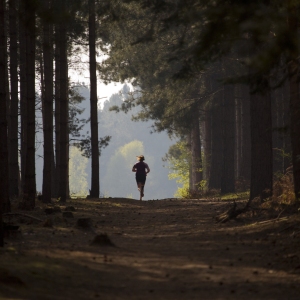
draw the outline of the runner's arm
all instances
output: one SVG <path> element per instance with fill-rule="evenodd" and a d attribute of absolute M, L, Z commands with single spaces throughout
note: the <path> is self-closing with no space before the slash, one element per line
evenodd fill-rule
<path fill-rule="evenodd" d="M 132 172 L 136 172 L 137 170 L 133 165 Z"/>

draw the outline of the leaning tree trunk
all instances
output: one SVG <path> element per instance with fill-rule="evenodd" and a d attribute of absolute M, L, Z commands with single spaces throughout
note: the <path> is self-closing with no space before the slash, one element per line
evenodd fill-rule
<path fill-rule="evenodd" d="M 42 195 L 42 199 L 44 203 L 51 203 L 52 173 L 53 145 L 53 60 L 52 25 L 51 25 L 45 21 L 43 25 L 43 50 L 44 72 L 44 78 L 45 86 L 43 104 L 43 114 L 44 148 L 44 157 L 43 180 Z M 50 9 L 50 2 L 46 0 L 46 9 Z"/>
<path fill-rule="evenodd" d="M 269 84 L 266 79 L 261 79 L 265 81 L 265 91 L 251 96 L 250 106 L 251 116 L 251 177 L 250 196 L 250 200 L 259 197 L 262 201 L 272 195 L 273 186 L 272 151 L 272 121 L 271 100 Z"/>
<path fill-rule="evenodd" d="M 18 148 L 18 57 L 17 34 L 17 19 L 16 0 L 9 0 L 9 24 L 10 46 L 10 85 L 11 97 L 10 104 L 10 116 L 9 157 L 9 166 L 10 170 L 9 174 L 10 188 L 10 197 L 15 198 L 19 196 L 19 172 L 18 155 L 19 157 Z"/>
<path fill-rule="evenodd" d="M 21 208 L 29 210 L 35 207 L 36 186 L 35 169 L 35 8 L 34 3 L 28 2 L 26 1 L 24 9 L 25 17 L 26 25 L 25 23 L 26 49 L 26 68 L 27 90 L 27 115 L 28 113 L 27 122 L 27 143 L 26 160 L 24 192 L 23 197 L 23 201 L 21 204 Z"/>
<path fill-rule="evenodd" d="M 223 141 L 222 173 L 221 178 L 221 192 L 222 194 L 235 192 L 235 168 L 234 170 L 235 162 L 235 107 L 234 86 L 225 84 L 223 89 L 224 93 L 223 98 L 223 106 L 222 123 L 223 135 L 222 133 Z"/>
<path fill-rule="evenodd" d="M 92 154 L 91 159 L 91 185 L 90 196 L 95 198 L 99 197 L 100 190 L 99 181 L 99 156 L 98 133 L 98 122 L 97 89 L 96 66 L 96 51 L 95 47 L 96 37 L 95 14 L 95 0 L 89 0 L 89 46 L 90 84 L 90 102 L 91 142 L 91 150 Z"/>
<path fill-rule="evenodd" d="M 68 113 L 68 74 L 67 51 L 67 33 L 65 21 L 61 20 L 59 27 L 59 31 L 60 39 L 59 37 L 60 60 L 60 118 L 59 122 L 60 132 L 60 137 L 59 144 L 60 148 L 59 169 L 60 174 L 59 189 L 59 197 L 61 202 L 66 202 L 67 198 L 68 190 L 68 153 L 69 149 L 68 140 L 68 122 L 69 118 Z M 64 1 L 62 3 L 62 11 L 66 10 Z"/>
<path fill-rule="evenodd" d="M 4 205 L 9 202 L 9 192 L 8 169 L 8 146 L 7 139 L 8 141 L 7 131 L 8 129 L 6 111 L 6 93 L 5 80 L 3 80 L 5 77 L 7 60 L 6 62 L 6 50 L 5 23 L 5 0 L 0 0 L 0 78 L 3 78 L 0 81 L 0 142 L 1 140 L 0 147 L 0 204 L 0 247 L 4 247 L 4 237 L 2 217 Z"/>

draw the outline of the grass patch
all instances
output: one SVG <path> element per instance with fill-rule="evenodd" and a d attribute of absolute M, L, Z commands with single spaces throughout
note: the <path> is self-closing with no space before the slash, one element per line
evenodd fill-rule
<path fill-rule="evenodd" d="M 234 193 L 232 193 L 221 195 L 219 195 L 220 199 L 223 201 L 241 200 L 247 200 L 249 198 L 250 194 L 250 192 L 248 191 L 244 192 Z"/>

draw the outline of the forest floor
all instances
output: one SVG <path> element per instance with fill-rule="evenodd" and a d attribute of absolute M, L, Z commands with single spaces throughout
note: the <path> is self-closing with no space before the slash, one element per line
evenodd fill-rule
<path fill-rule="evenodd" d="M 224 224 L 217 224 L 214 217 L 228 209 L 229 203 L 213 200 L 188 200 L 166 199 L 158 201 L 143 201 L 121 198 L 102 198 L 104 199 L 69 200 L 65 206 L 54 201 L 52 208 L 37 201 L 35 210 L 31 212 L 13 211 L 21 214 L 4 217 L 6 221 L 20 225 L 19 230 L 10 230 L 4 248 L 0 249 L 0 299 L 94 299 L 111 300 L 160 299 L 167 300 L 188 299 L 240 299 L 287 300 L 300 299 L 300 219 L 299 215 L 279 216 L 273 220 L 267 215 L 246 215 Z M 26 214 L 33 216 L 38 219 L 29 218 Z M 85 222 L 83 228 L 80 222 Z"/>

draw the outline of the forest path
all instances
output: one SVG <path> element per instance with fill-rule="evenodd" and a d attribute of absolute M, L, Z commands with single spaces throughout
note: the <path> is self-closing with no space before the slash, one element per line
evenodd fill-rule
<path fill-rule="evenodd" d="M 42 226 L 19 216 L 10 221 L 21 223 L 21 233 L 6 240 L 6 247 L 0 250 L 0 299 L 99 299 L 108 300 L 161 299 L 165 300 L 188 299 L 271 299 L 299 299 L 300 289 L 300 234 L 299 219 L 292 217 L 269 222 L 257 222 L 249 217 L 239 222 L 233 221 L 226 224 L 216 224 L 214 217 L 227 209 L 228 204 L 216 201 L 167 199 L 158 201 L 140 201 L 129 199 L 104 198 L 99 200 L 71 200 L 67 204 L 75 207 L 74 218 L 63 216 L 61 211 L 47 216 L 44 212 L 45 206 L 39 202 L 34 212 L 28 213 L 43 220 L 47 218 L 53 222 L 53 227 L 47 227 L 47 222 Z M 76 219 L 88 216 L 92 221 L 93 227 L 86 229 L 79 229 L 76 225 Z M 111 246 L 104 239 L 96 245 L 90 245 L 96 234 L 105 233 L 115 246 Z M 65 206 L 59 206 L 63 212 Z"/>

